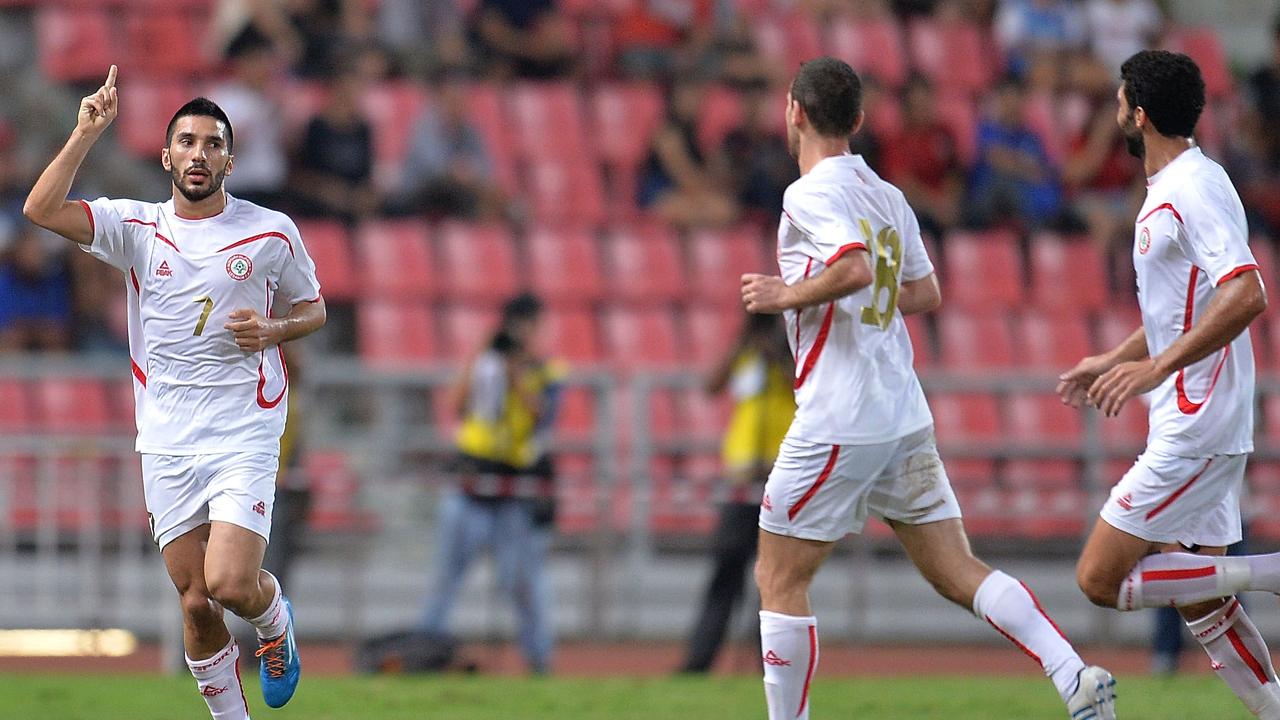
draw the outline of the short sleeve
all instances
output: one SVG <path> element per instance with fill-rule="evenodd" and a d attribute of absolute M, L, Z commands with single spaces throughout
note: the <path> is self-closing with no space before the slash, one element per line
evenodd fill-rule
<path fill-rule="evenodd" d="M 1193 264 L 1205 271 L 1215 286 L 1233 277 L 1259 267 L 1248 245 L 1248 230 L 1243 208 L 1239 198 L 1231 188 L 1219 182 L 1196 183 L 1187 183 L 1187 190 L 1175 210 L 1183 225 L 1182 238 L 1185 252 Z"/>
<path fill-rule="evenodd" d="M 133 201 L 101 198 L 91 201 L 79 200 L 88 217 L 93 235 L 93 241 L 88 245 L 82 245 L 80 249 L 125 273 L 135 262 L 136 251 L 140 244 L 137 236 L 139 229 L 154 231 L 154 223 L 149 223 L 132 212 Z"/>
<path fill-rule="evenodd" d="M 286 231 L 290 238 L 287 251 L 283 254 L 283 263 L 278 280 L 277 294 L 292 305 L 302 302 L 313 302 L 319 299 L 321 293 L 315 265 L 308 253 L 300 234 L 295 225 L 289 221 Z"/>
<path fill-rule="evenodd" d="M 902 282 L 909 282 L 919 280 L 927 277 L 935 271 L 924 244 L 916 215 L 909 206 L 905 207 L 903 223 L 899 230 L 903 247 L 903 266 L 901 276 Z"/>
<path fill-rule="evenodd" d="M 866 250 L 866 245 L 848 213 L 842 211 L 838 202 L 828 194 L 820 190 L 793 186 L 784 194 L 784 212 L 790 223 L 803 233 L 809 245 L 809 255 L 829 266 L 844 254 L 853 250 Z"/>

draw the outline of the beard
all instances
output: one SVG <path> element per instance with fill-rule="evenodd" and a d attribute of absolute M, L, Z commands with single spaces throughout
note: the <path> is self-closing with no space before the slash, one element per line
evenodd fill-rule
<path fill-rule="evenodd" d="M 190 202 L 199 202 L 209 197 L 221 189 L 226 172 L 216 173 L 210 169 L 206 169 L 209 173 L 207 185 L 203 188 L 191 188 L 183 183 L 183 174 L 175 167 L 171 172 L 171 176 L 174 187 Z"/>
<path fill-rule="evenodd" d="M 1134 114 L 1132 110 L 1126 118 L 1124 123 L 1121 127 L 1122 134 L 1124 138 L 1127 151 L 1133 156 L 1141 160 L 1145 158 L 1145 143 L 1141 132 L 1136 126 L 1134 119 Z"/>
<path fill-rule="evenodd" d="M 787 145 L 790 156 L 798 161 L 800 149 L 800 141 L 799 132 L 794 128 L 788 125 L 787 130 Z"/>

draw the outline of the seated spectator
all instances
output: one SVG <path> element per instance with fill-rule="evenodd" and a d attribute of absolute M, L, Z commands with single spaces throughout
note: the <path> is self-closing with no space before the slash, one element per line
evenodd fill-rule
<path fill-rule="evenodd" d="M 1088 37 L 1094 57 L 1105 66 L 1112 77 L 1118 77 L 1119 69 L 1123 62 L 1138 51 L 1154 47 L 1163 28 L 1164 20 L 1159 7 L 1153 0 L 1088 0 L 1084 9 Z"/>
<path fill-rule="evenodd" d="M 71 311 L 70 288 L 66 264 L 65 242 L 56 236 L 26 223 L 13 243 L 1 251 L 0 260 L 0 351 L 60 351 L 69 349 Z"/>
<path fill-rule="evenodd" d="M 862 95 L 862 106 L 864 114 L 864 125 L 850 138 L 849 147 L 851 153 L 861 155 L 870 167 L 878 171 L 883 167 L 883 139 L 875 129 L 877 124 L 868 120 L 879 116 L 884 106 L 885 91 L 882 85 L 873 76 L 861 77 Z"/>
<path fill-rule="evenodd" d="M 454 0 L 380 0 L 377 17 L 377 39 L 395 55 L 399 64 L 407 74 L 419 77 L 430 77 L 442 72 L 457 70 L 468 66 L 471 62 L 467 45 L 463 11 Z"/>
<path fill-rule="evenodd" d="M 883 167 L 886 179 L 899 187 L 916 213 L 922 229 L 936 238 L 941 237 L 945 229 L 958 223 L 963 188 L 956 139 L 937 114 L 934 88 L 923 76 L 915 75 L 910 78 L 904 88 L 903 124 L 899 134 L 885 143 Z"/>
<path fill-rule="evenodd" d="M 997 14 L 994 28 L 996 37 L 1007 58 L 1009 72 L 1020 77 L 1032 73 L 1037 65 L 1058 65 L 1059 56 L 1083 45 L 1083 21 L 1075 4 L 1067 0 L 1003 0 Z"/>
<path fill-rule="evenodd" d="M 744 123 L 727 135 L 721 147 L 725 165 L 730 168 L 733 191 L 744 212 L 762 221 L 774 222 L 781 216 L 783 195 L 786 189 L 798 176 L 798 167 L 788 148 L 784 128 L 778 121 L 777 94 L 766 85 L 749 90 L 744 97 Z"/>
<path fill-rule="evenodd" d="M 474 12 L 472 30 L 476 48 L 488 76 L 502 78 L 549 79 L 568 75 L 574 68 L 574 51 L 572 33 L 567 19 L 558 9 L 554 0 L 480 0 Z"/>
<path fill-rule="evenodd" d="M 506 201 L 496 184 L 492 157 L 483 136 L 468 118 L 464 88 L 455 82 L 442 85 L 431 108 L 418 122 L 405 163 L 399 194 L 392 201 L 392 211 L 397 214 L 426 214 L 436 216 L 456 216 L 475 219 L 496 217 L 502 213 Z"/>
<path fill-rule="evenodd" d="M 1043 226 L 1056 219 L 1059 213 L 1061 200 L 1057 171 L 1052 165 L 1042 141 L 1026 122 L 1026 88 L 1020 81 L 1011 78 L 1002 81 L 995 93 L 994 113 L 979 124 L 977 142 L 977 162 L 972 174 L 969 190 L 971 221 L 979 225 Z"/>
<path fill-rule="evenodd" d="M 1107 254 L 1131 252 L 1133 222 L 1142 203 L 1141 165 L 1127 151 L 1124 139 L 1115 118 L 1114 96 L 1094 97 L 1095 108 L 1091 119 L 1076 137 L 1070 138 L 1062 174 L 1074 211 L 1081 216 L 1093 241 Z"/>
<path fill-rule="evenodd" d="M 650 210 L 667 222 L 683 227 L 706 226 L 722 226 L 733 221 L 737 215 L 737 204 L 726 189 L 731 186 L 728 169 L 717 156 L 708 156 L 700 146 L 697 131 L 697 119 L 704 91 L 703 84 L 692 81 L 683 81 L 676 84 L 668 96 L 666 121 L 655 136 L 651 152 L 641 169 L 637 202 L 642 209 Z"/>
<path fill-rule="evenodd" d="M 275 210 L 286 210 L 287 153 L 281 135 L 281 103 L 276 93 L 279 86 L 276 80 L 282 64 L 280 56 L 271 42 L 256 32 L 250 31 L 241 35 L 227 51 L 232 70 L 231 77 L 210 91 L 210 98 L 226 111 L 233 124 L 235 165 L 233 174 L 227 177 L 226 189 L 235 196 Z"/>
<path fill-rule="evenodd" d="M 1251 74 L 1248 87 L 1250 108 L 1245 117 L 1244 131 L 1234 140 L 1244 146 L 1232 165 L 1233 175 L 1251 220 L 1256 220 L 1274 237 L 1280 238 L 1280 15 L 1276 16 L 1272 32 L 1273 44 L 1271 61 Z"/>
<path fill-rule="evenodd" d="M 629 4 L 628 10 L 613 26 L 613 44 L 616 49 L 618 70 L 622 76 L 631 79 L 667 82 L 702 57 L 709 49 L 719 21 L 727 20 L 727 16 L 718 16 L 716 0 L 640 0 Z"/>
<path fill-rule="evenodd" d="M 296 195 L 297 210 L 300 214 L 333 217 L 351 222 L 375 212 L 380 204 L 372 179 L 373 153 L 372 130 L 360 109 L 361 78 L 352 64 L 329 82 L 327 98 L 320 114 L 310 120 L 294 153 L 293 185 Z"/>

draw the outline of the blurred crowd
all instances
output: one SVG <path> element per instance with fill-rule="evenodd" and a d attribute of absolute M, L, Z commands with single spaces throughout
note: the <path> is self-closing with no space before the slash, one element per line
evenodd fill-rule
<path fill-rule="evenodd" d="M 1083 235 L 1119 258 L 1126 253 L 1144 185 L 1139 162 L 1128 156 L 1115 119 L 1119 63 L 1140 48 L 1169 45 L 1178 30 L 1157 0 L 376 0 L 222 0 L 211 10 L 189 2 L 190 13 L 205 13 L 208 61 L 197 77 L 236 124 L 234 194 L 302 217 L 324 217 L 352 224 L 377 216 L 453 217 L 523 226 L 531 222 L 528 200 L 501 178 L 505 152 L 477 119 L 470 92 L 478 83 L 501 88 L 525 81 L 554 81 L 587 93 L 606 84 L 638 84 L 662 99 L 655 125 L 623 182 L 609 178 L 636 216 L 663 222 L 682 230 L 757 221 L 766 239 L 780 211 L 783 190 L 796 177 L 782 118 L 785 85 L 798 59 L 831 47 L 820 39 L 843 27 L 888 28 L 906 45 L 904 29 L 920 19 L 975 29 L 980 56 L 941 61 L 976 64 L 983 77 L 974 87 L 961 87 L 909 61 L 903 68 L 871 58 L 864 63 L 866 123 L 851 147 L 904 192 L 939 250 L 953 228 L 1010 228 L 1027 238 L 1040 229 Z M 48 154 L 20 152 L 21 139 L 0 108 L 0 350 L 110 349 L 124 345 L 117 277 L 22 220 L 21 203 Z M 1280 21 L 1276 22 L 1272 61 L 1222 83 L 1210 78 L 1210 106 L 1198 133 L 1209 154 L 1227 167 L 1245 202 L 1253 233 L 1276 238 L 1280 217 Z M 379 177 L 379 124 L 371 121 L 364 93 L 387 82 L 418 83 L 432 99 L 407 132 L 392 176 Z M 299 82 L 311 89 L 311 109 L 295 131 L 282 119 L 297 111 Z M 728 92 L 735 99 L 734 112 L 716 118 L 711 99 Z M 547 136 L 549 149 L 579 147 L 563 137 Z M 97 187 L 90 169 L 84 189 Z"/>

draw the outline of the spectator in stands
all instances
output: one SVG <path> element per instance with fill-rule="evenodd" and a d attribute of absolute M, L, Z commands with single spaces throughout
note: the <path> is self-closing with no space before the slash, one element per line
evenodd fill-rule
<path fill-rule="evenodd" d="M 25 189 L 31 185 L 24 177 L 18 155 L 17 133 L 6 121 L 0 118 L 0 248 L 7 247 L 15 241 L 21 228 L 28 223 L 22 215 L 22 206 L 25 199 Z"/>
<path fill-rule="evenodd" d="M 1093 56 L 1106 67 L 1111 77 L 1117 76 L 1124 60 L 1141 50 L 1153 48 L 1165 24 L 1159 6 L 1152 0 L 1087 0 L 1084 10 L 1088 37 Z"/>
<path fill-rule="evenodd" d="M 1058 64 L 1061 55 L 1083 45 L 1084 39 L 1083 19 L 1075 3 L 1068 0 L 1003 0 L 996 16 L 994 29 L 996 38 L 1005 53 L 1009 72 L 1020 77 L 1032 73 L 1036 65 L 1053 66 Z"/>
<path fill-rule="evenodd" d="M 710 670 L 722 644 L 736 606 L 743 597 L 746 572 L 756 552 L 760 500 L 763 488 L 796 409 L 793 391 L 794 366 L 784 328 L 777 315 L 746 315 L 737 342 L 725 355 L 707 380 L 706 391 L 713 394 L 730 392 L 736 404 L 721 448 L 726 485 L 717 528 L 712 542 L 713 568 L 701 609 L 691 630 L 682 672 L 704 673 Z"/>
<path fill-rule="evenodd" d="M 340 56 L 353 44 L 366 41 L 372 36 L 372 24 L 363 0 L 221 0 L 215 13 L 213 39 L 215 55 L 230 56 L 235 45 L 249 35 L 265 40 L 274 48 L 282 62 L 301 77 L 327 77 L 338 68 Z"/>
<path fill-rule="evenodd" d="M 668 94 L 666 121 L 655 136 L 649 156 L 642 167 L 637 201 L 640 208 L 652 211 L 663 220 L 682 227 L 721 226 L 732 222 L 738 215 L 737 204 L 726 188 L 731 187 L 729 172 L 719 155 L 710 155 L 704 152 L 697 133 L 698 115 L 705 90 L 704 84 L 697 81 L 681 80 L 676 83 Z"/>
<path fill-rule="evenodd" d="M 211 90 L 210 98 L 236 119 L 234 128 L 236 143 L 234 171 L 227 179 L 227 188 L 241 199 L 274 208 L 289 207 L 286 195 L 286 181 L 288 173 L 287 153 L 281 136 L 282 109 L 276 79 L 281 67 L 281 57 L 271 42 L 261 34 L 250 31 L 242 34 L 228 49 L 227 54 L 232 67 L 231 78 Z"/>
<path fill-rule="evenodd" d="M 1250 109 L 1245 118 L 1244 131 L 1239 138 L 1232 139 L 1245 145 L 1244 150 L 1232 165 L 1243 200 L 1253 219 L 1258 220 L 1275 238 L 1280 238 L 1280 13 L 1275 18 L 1272 30 L 1273 44 L 1271 61 L 1251 74 L 1248 83 Z"/>
<path fill-rule="evenodd" d="M 65 243 L 55 236 L 30 224 L 24 224 L 13 242 L 8 247 L 0 248 L 0 351 L 60 351 L 69 349 L 71 310 L 70 286 L 66 262 Z"/>
<path fill-rule="evenodd" d="M 1074 211 L 1083 220 L 1092 240 L 1106 254 L 1126 255 L 1131 252 L 1134 219 L 1142 203 L 1143 191 L 1139 169 L 1127 152 L 1123 136 L 1115 120 L 1115 100 L 1111 93 L 1091 99 L 1094 107 L 1091 118 L 1074 137 L 1069 138 L 1062 173 L 1063 183 Z"/>
<path fill-rule="evenodd" d="M 377 18 L 377 39 L 394 53 L 399 64 L 407 74 L 419 77 L 430 77 L 442 72 L 454 71 L 469 66 L 470 60 L 467 45 L 464 13 L 455 0 L 380 0 Z"/>
<path fill-rule="evenodd" d="M 446 82 L 440 86 L 436 101 L 417 123 L 405 164 L 399 192 L 392 200 L 393 211 L 398 214 L 426 214 L 434 216 L 456 216 L 468 218 L 492 218 L 503 214 L 506 200 L 496 184 L 492 155 L 483 136 L 468 118 L 465 89 L 458 82 Z"/>
<path fill-rule="evenodd" d="M 718 5 L 717 0 L 640 0 L 629 4 L 627 12 L 613 24 L 613 44 L 616 49 L 618 71 L 625 78 L 669 82 L 683 70 L 687 70 L 706 53 L 718 29 L 726 29 L 731 15 Z"/>
<path fill-rule="evenodd" d="M 876 129 L 876 123 L 872 121 L 864 123 L 863 129 L 853 135 L 849 140 L 850 153 L 861 155 L 868 164 L 878 172 L 883 168 L 884 158 L 884 139 Z M 878 117 L 884 107 L 886 92 L 882 84 L 872 76 L 862 77 L 862 105 L 865 117 L 869 119 Z"/>
<path fill-rule="evenodd" d="M 557 409 L 561 369 L 541 357 L 537 348 L 543 306 L 535 296 L 523 294 L 509 300 L 503 308 L 500 327 L 485 348 L 468 363 L 451 390 L 449 400 L 463 421 L 457 436 L 458 492 L 448 494 L 441 503 L 433 587 L 421 630 L 434 636 L 447 636 L 448 620 L 470 562 L 485 548 L 492 551 L 502 589 L 510 594 L 519 616 L 519 642 L 529 668 L 535 674 L 549 671 L 553 646 L 551 589 L 545 568 L 554 522 L 554 477 L 547 445 Z"/>
<path fill-rule="evenodd" d="M 1061 200 L 1057 169 L 1053 167 L 1041 139 L 1026 123 L 1026 92 L 1024 84 L 1016 78 L 1007 78 L 996 88 L 994 113 L 980 123 L 977 140 L 977 162 L 970 181 L 969 202 L 972 223 L 982 226 L 1005 224 L 1039 227 L 1057 219 Z"/>
<path fill-rule="evenodd" d="M 735 196 L 743 211 L 754 219 L 765 222 L 776 222 L 782 211 L 782 198 L 786 189 L 798 176 L 796 164 L 790 153 L 785 136 L 785 129 L 778 124 L 777 94 L 766 84 L 748 90 L 744 95 L 744 123 L 726 136 L 721 148 L 724 164 L 731 169 L 730 178 Z"/>
<path fill-rule="evenodd" d="M 567 76 L 575 67 L 572 31 L 568 20 L 553 0 L 480 0 L 472 18 L 472 30 L 476 51 L 489 76 L 504 78 L 511 77 L 541 80 Z"/>
<path fill-rule="evenodd" d="M 292 185 L 296 193 L 297 210 L 298 214 L 334 217 L 352 223 L 377 211 L 381 204 L 372 180 L 373 154 L 372 128 L 360 109 L 361 90 L 364 86 L 353 62 L 327 82 L 328 92 L 320 113 L 310 120 L 293 155 Z"/>
<path fill-rule="evenodd" d="M 899 134 L 885 142 L 883 168 L 886 179 L 899 187 L 916 213 L 922 230 L 939 239 L 945 228 L 955 226 L 959 220 L 963 183 L 956 139 L 937 114 L 935 92 L 930 82 L 921 75 L 912 75 L 903 89 L 903 123 Z"/>

